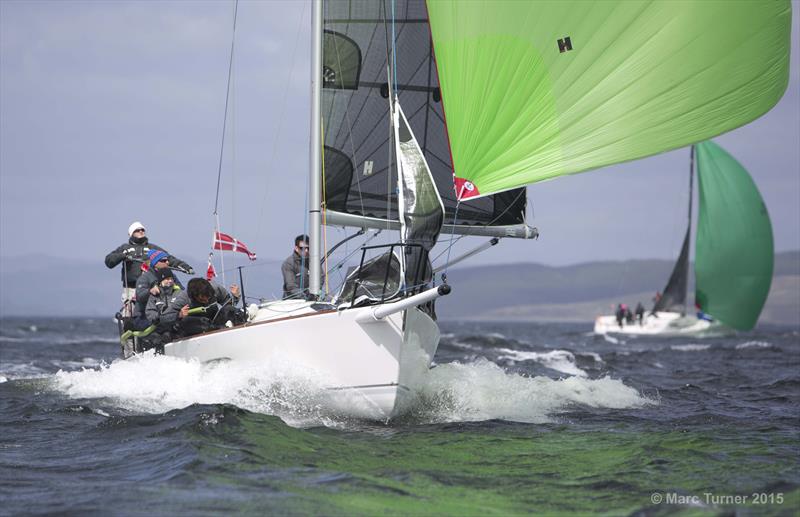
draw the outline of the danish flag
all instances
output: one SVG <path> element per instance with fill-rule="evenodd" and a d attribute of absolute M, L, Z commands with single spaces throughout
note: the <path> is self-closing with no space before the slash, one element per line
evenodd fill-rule
<path fill-rule="evenodd" d="M 231 251 L 245 253 L 250 260 L 256 260 L 256 254 L 250 251 L 244 243 L 229 235 L 216 231 L 214 242 L 212 248 L 216 250 Z"/>

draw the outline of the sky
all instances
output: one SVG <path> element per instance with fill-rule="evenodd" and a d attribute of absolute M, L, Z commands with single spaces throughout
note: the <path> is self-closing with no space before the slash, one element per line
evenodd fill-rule
<path fill-rule="evenodd" d="M 128 224 L 142 220 L 152 241 L 183 258 L 203 260 L 210 248 L 233 17 L 233 1 L 0 1 L 0 258 L 39 255 L 97 261 L 126 240 Z M 246 242 L 262 259 L 277 260 L 290 254 L 293 236 L 304 231 L 306 181 L 308 166 L 310 9 L 307 1 L 240 1 L 218 216 L 223 230 Z M 529 186 L 529 220 L 542 234 L 536 242 L 508 240 L 471 260 L 471 264 L 534 262 L 559 265 L 589 261 L 676 257 L 685 231 L 689 153 L 686 149 Z M 750 171 L 770 211 L 777 251 L 800 249 L 800 69 L 798 58 L 798 1 L 793 2 L 791 76 L 789 87 L 778 105 L 760 119 L 715 139 Z M 329 243 L 345 235 L 341 229 L 327 229 Z M 482 242 L 465 238 L 457 247 L 462 250 Z"/>

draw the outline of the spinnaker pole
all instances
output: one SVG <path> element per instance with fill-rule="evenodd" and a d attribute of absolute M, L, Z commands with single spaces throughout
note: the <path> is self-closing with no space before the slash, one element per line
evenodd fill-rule
<path fill-rule="evenodd" d="M 311 80 L 310 151 L 309 190 L 308 195 L 309 251 L 309 293 L 317 298 L 320 294 L 321 260 L 321 167 L 321 120 L 320 116 L 322 59 L 322 0 L 312 0 L 312 37 Z"/>

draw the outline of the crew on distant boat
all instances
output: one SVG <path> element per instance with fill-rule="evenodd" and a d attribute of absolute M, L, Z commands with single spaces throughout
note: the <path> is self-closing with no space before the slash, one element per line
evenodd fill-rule
<path fill-rule="evenodd" d="M 150 296 L 160 294 L 159 282 L 163 277 L 163 272 L 170 271 L 169 255 L 165 251 L 153 249 L 149 251 L 147 255 L 148 270 L 142 272 L 136 282 L 135 297 L 136 302 L 133 320 L 133 328 L 136 330 L 142 330 L 150 326 L 150 322 L 146 315 L 146 311 Z M 171 275 L 178 288 L 183 288 L 180 282 Z"/>
<path fill-rule="evenodd" d="M 123 303 L 122 317 L 132 317 L 134 313 L 135 289 L 137 281 L 142 271 L 141 266 L 147 259 L 146 255 L 152 249 L 164 251 L 161 247 L 148 241 L 144 225 L 137 220 L 128 227 L 129 240 L 108 254 L 105 258 L 105 264 L 110 270 L 122 262 L 121 276 L 123 287 L 121 299 Z M 190 274 L 194 273 L 193 269 L 186 263 L 168 254 L 169 261 L 172 266 Z"/>
<path fill-rule="evenodd" d="M 616 321 L 620 328 L 623 328 L 625 315 L 626 305 L 621 303 L 619 303 L 615 312 Z"/>
<path fill-rule="evenodd" d="M 625 305 L 625 320 L 627 324 L 633 324 L 634 322 L 634 316 L 629 306 Z"/>
<path fill-rule="evenodd" d="M 714 318 L 710 315 L 705 313 L 702 309 L 699 303 L 696 300 L 695 304 L 696 314 L 697 319 L 700 320 L 704 320 L 710 322 L 715 322 Z"/>
<path fill-rule="evenodd" d="M 650 313 L 651 316 L 658 317 L 657 315 L 656 308 L 658 305 L 662 297 L 661 291 L 657 291 L 654 296 L 652 300 L 654 305 L 653 304 L 653 308 Z"/>
<path fill-rule="evenodd" d="M 640 326 L 644 325 L 643 324 L 644 312 L 645 312 L 644 307 L 641 302 L 637 302 L 637 305 L 635 309 L 635 313 L 636 319 L 637 319 Z"/>
<path fill-rule="evenodd" d="M 281 269 L 283 280 L 283 298 L 303 298 L 308 292 L 309 270 L 308 258 L 309 252 L 309 239 L 307 235 L 298 235 L 295 239 L 293 252 L 282 264 Z"/>
<path fill-rule="evenodd" d="M 179 336 L 186 337 L 246 321 L 246 316 L 234 307 L 240 298 L 240 288 L 236 285 L 231 285 L 230 292 L 218 284 L 213 284 L 204 278 L 193 278 L 188 282 L 186 291 L 182 290 L 172 297 L 166 310 L 161 316 L 161 322 L 166 323 L 176 323 L 173 329 Z M 193 309 L 204 308 L 202 314 L 197 315 L 189 313 Z"/>

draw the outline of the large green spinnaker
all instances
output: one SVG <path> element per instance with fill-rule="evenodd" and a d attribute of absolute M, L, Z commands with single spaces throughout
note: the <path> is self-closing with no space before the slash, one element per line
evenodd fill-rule
<path fill-rule="evenodd" d="M 791 10 L 789 1 L 734 1 L 630 0 L 593 2 L 569 0 L 548 1 L 498 0 L 487 2 L 464 0 L 428 0 L 428 12 L 456 179 L 456 189 L 461 198 L 482 196 L 563 175 L 639 158 L 702 141 L 752 121 L 769 110 L 780 99 L 788 83 Z"/>
<path fill-rule="evenodd" d="M 699 214 L 696 238 L 695 272 L 696 276 L 696 301 L 701 310 L 728 326 L 741 330 L 748 330 L 754 327 L 768 295 L 772 279 L 774 260 L 773 237 L 771 224 L 766 206 L 755 184 L 745 168 L 720 147 L 711 141 L 696 145 L 699 183 Z"/>

